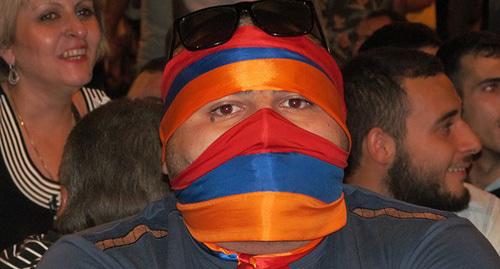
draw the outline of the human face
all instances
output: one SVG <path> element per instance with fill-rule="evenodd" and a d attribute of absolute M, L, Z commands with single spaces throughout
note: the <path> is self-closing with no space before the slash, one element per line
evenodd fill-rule
<path fill-rule="evenodd" d="M 500 57 L 486 57 L 470 55 L 466 55 L 461 60 L 461 65 L 463 69 L 461 73 L 462 77 L 463 105 L 463 117 L 479 137 L 483 145 L 483 149 L 491 151 L 497 154 L 500 154 Z"/>
<path fill-rule="evenodd" d="M 347 150 L 348 141 L 340 126 L 320 108 L 297 93 L 281 91 L 247 91 L 230 95 L 209 103 L 197 111 L 185 122 L 178 128 L 167 143 L 166 164 L 170 178 L 175 178 L 180 172 L 186 168 L 211 144 L 221 135 L 232 127 L 257 111 L 264 108 L 270 108 L 298 126 L 322 137 Z"/>
<path fill-rule="evenodd" d="M 413 180 L 405 179 L 400 184 L 418 184 L 422 186 L 404 186 L 406 193 L 421 189 L 420 196 L 414 193 L 396 194 L 404 197 L 419 196 L 407 202 L 420 203 L 424 200 L 432 200 L 432 195 L 440 195 L 434 199 L 447 201 L 452 200 L 460 201 L 467 192 L 463 184 L 472 160 L 472 155 L 480 151 L 480 144 L 478 139 L 461 117 L 461 102 L 452 85 L 451 81 L 442 73 L 432 77 L 408 79 L 403 79 L 403 85 L 408 95 L 410 106 L 410 112 L 406 122 L 406 136 L 400 144 L 399 155 L 393 165 L 392 170 L 408 170 L 401 167 L 407 168 L 415 172 L 406 171 L 408 174 L 412 174 Z M 406 160 L 406 167 L 402 167 Z"/>
<path fill-rule="evenodd" d="M 3 56 L 9 64 L 15 64 L 21 81 L 35 85 L 43 85 L 53 88 L 69 87 L 74 88 L 79 88 L 91 79 L 92 70 L 96 59 L 96 51 L 101 38 L 101 33 L 94 9 L 93 0 L 30 0 L 24 2 L 19 11 L 16 21 L 15 39 L 13 44 L 4 51 Z"/>

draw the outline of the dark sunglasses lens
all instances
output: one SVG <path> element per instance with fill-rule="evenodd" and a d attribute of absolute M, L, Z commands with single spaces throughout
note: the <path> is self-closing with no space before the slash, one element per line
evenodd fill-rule
<path fill-rule="evenodd" d="M 313 26 L 313 14 L 311 8 L 304 1 L 284 1 L 276 0 L 274 1 L 266 1 L 255 3 L 252 7 L 252 12 L 256 23 L 265 31 L 269 34 L 277 36 L 292 36 L 305 34 L 310 32 Z"/>
<path fill-rule="evenodd" d="M 179 23 L 179 35 L 182 42 L 185 47 L 190 50 L 197 50 L 204 49 L 219 45 L 228 41 L 232 36 L 238 21 L 238 13 L 233 7 L 219 7 L 200 11 L 184 17 Z"/>

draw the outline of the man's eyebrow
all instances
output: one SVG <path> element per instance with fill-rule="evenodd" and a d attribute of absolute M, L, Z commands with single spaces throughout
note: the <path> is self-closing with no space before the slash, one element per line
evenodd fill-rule
<path fill-rule="evenodd" d="M 452 118 L 458 115 L 460 115 L 460 111 L 457 109 L 450 111 L 446 113 L 439 118 L 438 118 L 434 124 L 434 126 L 438 126 Z"/>
<path fill-rule="evenodd" d="M 476 84 L 476 86 L 481 86 L 485 84 L 496 83 L 500 83 L 500 77 L 491 77 L 493 78 L 488 78 L 483 80 Z"/>

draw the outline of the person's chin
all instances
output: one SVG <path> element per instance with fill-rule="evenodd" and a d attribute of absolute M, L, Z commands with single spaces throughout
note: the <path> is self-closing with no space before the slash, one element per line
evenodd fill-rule
<path fill-rule="evenodd" d="M 83 71 L 68 70 L 67 74 L 64 79 L 68 85 L 72 85 L 78 88 L 83 86 L 90 82 L 92 78 L 92 74 L 87 71 L 81 70 Z"/>
<path fill-rule="evenodd" d="M 457 212 L 466 209 L 470 201 L 470 194 L 467 188 L 465 188 L 462 183 L 462 188 L 457 189 L 452 191 L 450 190 L 446 193 L 443 195 L 448 197 L 448 202 L 444 204 L 443 203 L 444 208 L 440 208 L 438 209 L 449 211 Z"/>
<path fill-rule="evenodd" d="M 451 194 L 456 197 L 460 197 L 464 195 L 464 194 L 467 190 L 464 184 L 466 176 L 465 170 L 464 172 L 448 172 L 445 179 L 446 187 L 447 191 Z"/>

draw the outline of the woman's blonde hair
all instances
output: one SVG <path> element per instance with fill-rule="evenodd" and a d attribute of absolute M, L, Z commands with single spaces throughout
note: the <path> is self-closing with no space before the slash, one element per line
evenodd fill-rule
<path fill-rule="evenodd" d="M 15 42 L 16 23 L 17 17 L 20 9 L 28 0 L 0 0 L 0 50 L 8 48 Z M 101 59 L 107 52 L 107 44 L 104 35 L 104 21 L 102 11 L 102 0 L 93 0 L 94 8 L 101 32 L 101 40 L 97 49 L 97 60 Z M 9 68 L 0 68 L 0 82 L 6 81 L 8 76 Z M 7 63 L 0 63 L 0 65 Z"/>

